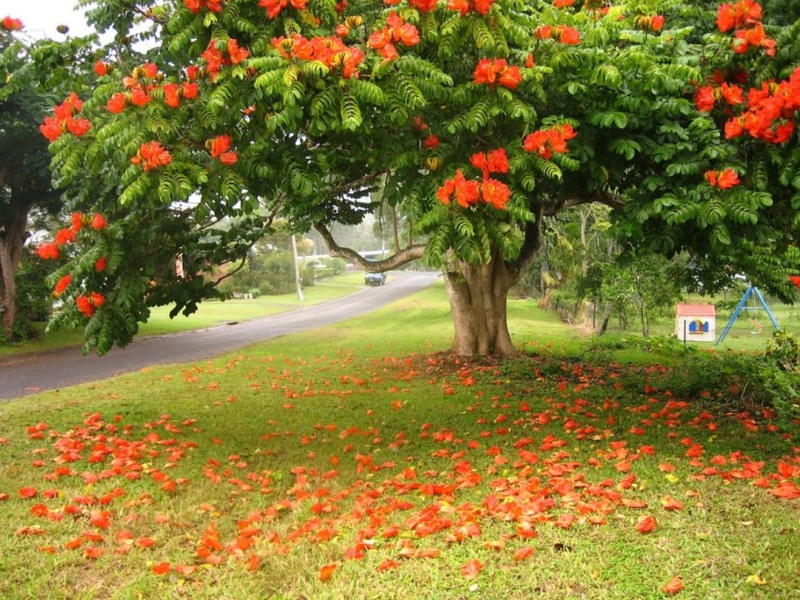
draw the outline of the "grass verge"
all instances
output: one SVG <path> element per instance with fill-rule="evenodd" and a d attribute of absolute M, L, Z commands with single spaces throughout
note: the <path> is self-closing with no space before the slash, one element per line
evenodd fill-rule
<path fill-rule="evenodd" d="M 468 363 L 444 354 L 452 329 L 442 290 L 433 288 L 360 319 L 251 347 L 211 361 L 152 370 L 0 404 L 0 571 L 0 598 L 42 598 L 453 598 L 661 598 L 673 592 L 688 598 L 795 598 L 800 585 L 797 547 L 800 540 L 800 451 L 797 440 L 771 422 L 769 413 L 749 414 L 712 405 L 706 397 L 679 398 L 661 387 L 669 368 L 641 355 L 635 364 L 622 364 L 612 352 L 596 362 L 580 337 L 525 301 L 511 303 L 513 335 L 532 355 L 502 364 Z"/>
<path fill-rule="evenodd" d="M 187 317 L 179 315 L 172 320 L 169 316 L 170 307 L 154 307 L 149 322 L 140 324 L 140 336 L 160 335 L 210 327 L 233 321 L 240 321 L 277 314 L 343 297 L 356 292 L 364 288 L 363 275 L 359 273 L 351 273 L 317 282 L 314 286 L 303 290 L 303 300 L 298 300 L 296 293 L 272 296 L 264 296 L 254 299 L 239 299 L 222 302 L 218 301 L 208 301 L 200 304 L 197 312 Z M 70 330 L 44 331 L 46 324 L 42 322 L 40 337 L 12 344 L 0 345 L 0 356 L 4 356 L 37 352 L 45 352 L 67 347 L 80 347 L 83 343 L 83 330 Z"/>

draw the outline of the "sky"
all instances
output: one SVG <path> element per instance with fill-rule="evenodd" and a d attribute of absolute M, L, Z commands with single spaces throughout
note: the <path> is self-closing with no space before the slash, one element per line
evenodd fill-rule
<path fill-rule="evenodd" d="M 24 27 L 24 32 L 34 38 L 48 37 L 58 40 L 64 37 L 55 30 L 62 23 L 69 26 L 71 35 L 76 36 L 89 34 L 91 30 L 86 24 L 82 12 L 74 10 L 77 0 L 0 0 L 0 19 L 9 16 L 22 20 Z"/>

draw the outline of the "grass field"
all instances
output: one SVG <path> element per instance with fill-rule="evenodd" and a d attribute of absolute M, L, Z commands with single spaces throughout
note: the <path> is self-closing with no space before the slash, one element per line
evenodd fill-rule
<path fill-rule="evenodd" d="M 0 596 L 4 598 L 278 598 L 585 599 L 618 598 L 796 598 L 800 583 L 800 452 L 795 431 L 781 431 L 768 411 L 751 414 L 715 405 L 705 397 L 680 398 L 660 387 L 674 367 L 662 366 L 657 355 L 640 351 L 629 364 L 608 353 L 594 363 L 588 339 L 525 300 L 510 305 L 511 334 L 529 356 L 501 364 L 464 362 L 445 353 L 451 339 L 450 315 L 440 283 L 428 290 L 372 314 L 320 330 L 289 336 L 205 362 L 160 368 L 0 404 Z"/>
<path fill-rule="evenodd" d="M 140 336 L 161 335 L 196 329 L 211 327 L 233 321 L 239 321 L 276 314 L 342 297 L 364 288 L 363 274 L 353 272 L 345 275 L 329 278 L 303 290 L 303 301 L 299 300 L 296 293 L 273 296 L 264 296 L 254 299 L 241 299 L 224 301 L 208 301 L 200 304 L 197 312 L 188 317 L 180 315 L 170 320 L 169 313 L 170 307 L 157 307 L 153 309 L 151 317 L 148 322 L 140 325 Z M 11 345 L 0 345 L 0 356 L 7 355 L 46 351 L 69 346 L 79 346 L 83 344 L 82 331 L 76 330 L 59 330 L 43 333 L 39 339 L 26 341 Z"/>

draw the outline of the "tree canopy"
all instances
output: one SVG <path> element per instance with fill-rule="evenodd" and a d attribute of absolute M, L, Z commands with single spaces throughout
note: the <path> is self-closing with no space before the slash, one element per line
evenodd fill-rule
<path fill-rule="evenodd" d="M 54 101 L 66 89 L 78 89 L 81 64 L 85 59 L 89 39 L 71 39 L 61 42 L 46 40 L 33 41 L 18 35 L 24 24 L 17 19 L 6 17 L 0 23 L 0 128 L 0 338 L 13 339 L 15 334 L 16 300 L 16 275 L 24 254 L 24 245 L 29 236 L 29 219 L 34 211 L 44 215 L 57 214 L 62 206 L 60 193 L 54 189 L 51 181 L 49 145 L 39 132 L 39 125 Z"/>
<path fill-rule="evenodd" d="M 710 290 L 721 275 L 744 271 L 763 287 L 790 298 L 793 290 L 786 276 L 797 263 L 800 149 L 795 128 L 800 100 L 800 22 L 765 20 L 761 5 L 750 0 L 718 6 L 712 3 L 483 0 L 388 0 L 384 4 L 359 0 L 108 0 L 88 12 L 98 29 L 116 29 L 116 44 L 143 39 L 151 44 L 142 63 L 121 59 L 96 64 L 97 80 L 90 95 L 69 97 L 41 127 L 51 142 L 57 183 L 76 215 L 70 237 L 85 242 L 81 255 L 55 275 L 69 310 L 62 319 L 86 324 L 87 346 L 101 352 L 129 342 L 152 305 L 175 303 L 174 313 L 194 311 L 197 301 L 217 293 L 203 273 L 213 265 L 242 258 L 278 215 L 289 219 L 296 231 L 319 230 L 332 250 L 372 270 L 385 270 L 419 257 L 444 270 L 455 323 L 454 351 L 464 354 L 513 353 L 505 317 L 505 296 L 540 249 L 542 217 L 581 203 L 602 202 L 614 208 L 615 229 L 623 242 L 669 254 L 688 250 Z M 331 223 L 357 223 L 373 208 L 376 201 L 396 208 L 413 228 L 406 245 L 386 260 L 371 264 L 336 243 L 330 233 Z M 60 245 L 54 241 L 43 253 L 57 253 Z M 103 227 L 87 226 L 99 217 Z"/>

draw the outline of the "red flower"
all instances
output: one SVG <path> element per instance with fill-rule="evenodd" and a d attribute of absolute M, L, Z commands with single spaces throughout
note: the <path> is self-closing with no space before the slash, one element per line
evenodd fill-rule
<path fill-rule="evenodd" d="M 8 31 L 12 31 L 21 30 L 23 26 L 23 22 L 19 19 L 13 18 L 9 16 L 5 16 L 0 22 L 3 28 Z"/>
<path fill-rule="evenodd" d="M 99 272 L 105 271 L 107 267 L 107 261 L 106 257 L 100 257 L 96 262 L 95 266 L 95 270 Z"/>
<path fill-rule="evenodd" d="M 482 183 L 480 187 L 482 200 L 499 210 L 505 210 L 508 202 L 511 196 L 511 190 L 503 183 L 491 178 L 486 178 Z"/>
<path fill-rule="evenodd" d="M 192 12 L 196 14 L 205 6 L 210 12 L 220 12 L 222 3 L 223 0 L 184 0 L 185 6 Z"/>
<path fill-rule="evenodd" d="M 297 10 L 302 10 L 306 9 L 306 4 L 307 0 L 259 0 L 259 6 L 266 9 L 267 17 L 274 20 L 280 13 L 280 12 L 290 4 Z"/>
<path fill-rule="evenodd" d="M 91 127 L 91 123 L 86 119 L 81 118 L 79 119 L 73 119 L 71 118 L 66 121 L 68 131 L 77 137 L 85 135 Z"/>
<path fill-rule="evenodd" d="M 437 196 L 442 203 L 446 205 L 450 204 L 452 197 L 463 208 L 468 208 L 469 206 L 477 203 L 479 199 L 479 183 L 476 181 L 467 181 L 464 176 L 462 171 L 458 170 L 453 178 L 444 182 L 443 186 L 437 190 Z"/>
<path fill-rule="evenodd" d="M 182 84 L 183 94 L 184 99 L 195 99 L 198 95 L 198 84 L 196 83 L 183 82 Z"/>
<path fill-rule="evenodd" d="M 439 144 L 439 140 L 437 136 L 433 134 L 431 134 L 424 140 L 423 144 L 425 148 L 432 149 L 438 148 Z"/>
<path fill-rule="evenodd" d="M 94 72 L 99 76 L 103 76 L 107 75 L 109 69 L 105 62 L 98 60 L 95 64 L 94 68 Z"/>
<path fill-rule="evenodd" d="M 509 89 L 515 89 L 522 79 L 522 74 L 518 67 L 514 66 L 508 66 L 505 59 L 481 59 L 476 66 L 473 75 L 473 83 L 478 84 L 487 84 L 493 87 L 497 83 Z"/>
<path fill-rule="evenodd" d="M 61 121 L 54 117 L 46 117 L 43 124 L 38 127 L 43 136 L 47 138 L 49 141 L 53 142 L 59 138 L 63 132 L 61 125 Z"/>
<path fill-rule="evenodd" d="M 54 285 L 53 294 L 56 296 L 60 296 L 69 286 L 71 282 L 72 278 L 72 274 L 67 274 L 59 279 L 55 286 Z"/>
<path fill-rule="evenodd" d="M 639 29 L 646 30 L 650 30 L 657 32 L 663 28 L 665 20 L 664 16 L 660 15 L 654 15 L 650 16 L 640 15 L 635 20 L 635 24 Z"/>
<path fill-rule="evenodd" d="M 91 227 L 96 230 L 103 229 L 107 227 L 107 222 L 105 218 L 99 213 L 94 213 L 91 222 Z"/>
<path fill-rule="evenodd" d="M 750 25 L 762 20 L 762 6 L 752 0 L 743 0 L 732 5 L 726 3 L 718 6 L 717 21 L 717 25 L 720 31 L 725 32 L 732 29 Z"/>
<path fill-rule="evenodd" d="M 429 12 L 435 10 L 438 0 L 409 0 L 409 5 L 412 7 L 417 9 L 421 12 Z"/>
<path fill-rule="evenodd" d="M 142 164 L 145 172 L 155 168 L 168 165 L 171 162 L 172 158 L 168 151 L 161 146 L 161 144 L 155 141 L 151 141 L 142 144 L 136 156 L 131 159 L 132 164 L 137 165 Z"/>
<path fill-rule="evenodd" d="M 228 39 L 227 46 L 228 55 L 230 60 L 232 64 L 237 64 L 241 62 L 248 57 L 249 51 L 245 48 L 239 48 L 237 40 L 230 38 L 232 39 Z"/>
<path fill-rule="evenodd" d="M 231 143 L 231 136 L 227 135 L 221 135 L 207 141 L 206 144 L 210 151 L 212 158 L 218 158 L 222 154 L 230 149 Z"/>
<path fill-rule="evenodd" d="M 509 89 L 515 89 L 522 80 L 522 75 L 518 66 L 509 66 L 501 72 L 498 78 L 498 83 L 503 86 Z"/>
<path fill-rule="evenodd" d="M 47 243 L 37 247 L 36 252 L 39 257 L 45 260 L 50 259 L 58 259 L 60 254 L 59 247 L 56 243 Z"/>
<path fill-rule="evenodd" d="M 391 33 L 393 40 L 401 42 L 408 47 L 418 44 L 420 41 L 418 29 L 413 24 L 407 23 L 396 13 L 392 10 L 387 19 L 387 25 Z"/>
<path fill-rule="evenodd" d="M 72 228 L 76 233 L 82 229 L 83 225 L 83 219 L 84 215 L 81 213 L 73 213 L 71 216 Z"/>
<path fill-rule="evenodd" d="M 711 186 L 720 189 L 729 189 L 739 184 L 740 180 L 737 173 L 731 168 L 728 168 L 721 172 L 713 171 L 708 171 L 705 173 L 705 177 Z"/>
<path fill-rule="evenodd" d="M 567 124 L 563 124 L 547 129 L 539 130 L 528 135 L 523 142 L 523 149 L 529 152 L 535 152 L 545 159 L 551 159 L 554 153 L 559 154 L 567 153 L 568 150 L 566 142 L 577 135 L 571 125 Z"/>
<path fill-rule="evenodd" d="M 489 172 L 494 173 L 509 173 L 509 167 L 506 153 L 503 148 L 498 148 L 500 149 L 493 150 L 487 153 L 487 164 Z"/>
<path fill-rule="evenodd" d="M 139 88 L 131 90 L 130 99 L 131 103 L 135 105 L 140 107 L 146 105 L 151 99 L 147 92 Z"/>
<path fill-rule="evenodd" d="M 238 154 L 234 151 L 229 151 L 221 154 L 219 158 L 221 163 L 230 166 L 234 164 L 238 161 Z"/>
<path fill-rule="evenodd" d="M 70 228 L 64 228 L 59 230 L 56 234 L 55 239 L 55 243 L 59 245 L 63 245 L 75 241 L 76 234 L 74 230 Z"/>
<path fill-rule="evenodd" d="M 467 0 L 448 0 L 447 5 L 447 9 L 460 11 L 462 16 L 473 10 L 481 15 L 485 15 L 490 11 L 491 7 L 495 0 L 475 0 L 471 1 Z"/>
<path fill-rule="evenodd" d="M 580 43 L 580 35 L 579 31 L 571 27 L 565 26 L 561 26 L 558 37 L 559 42 L 563 44 L 570 45 L 575 45 Z"/>
<path fill-rule="evenodd" d="M 104 296 L 96 292 L 93 292 L 89 295 L 81 295 L 76 298 L 76 305 L 79 311 L 86 317 L 91 317 L 98 307 L 102 306 L 105 300 Z"/>
<path fill-rule="evenodd" d="M 113 114 L 118 114 L 122 112 L 125 108 L 127 103 L 127 98 L 125 94 L 120 92 L 117 92 L 110 98 L 106 105 L 106 109 Z"/>
<path fill-rule="evenodd" d="M 177 84 L 173 83 L 165 83 L 162 87 L 164 94 L 164 101 L 166 105 L 172 108 L 178 108 L 180 104 L 180 92 L 183 88 Z"/>

